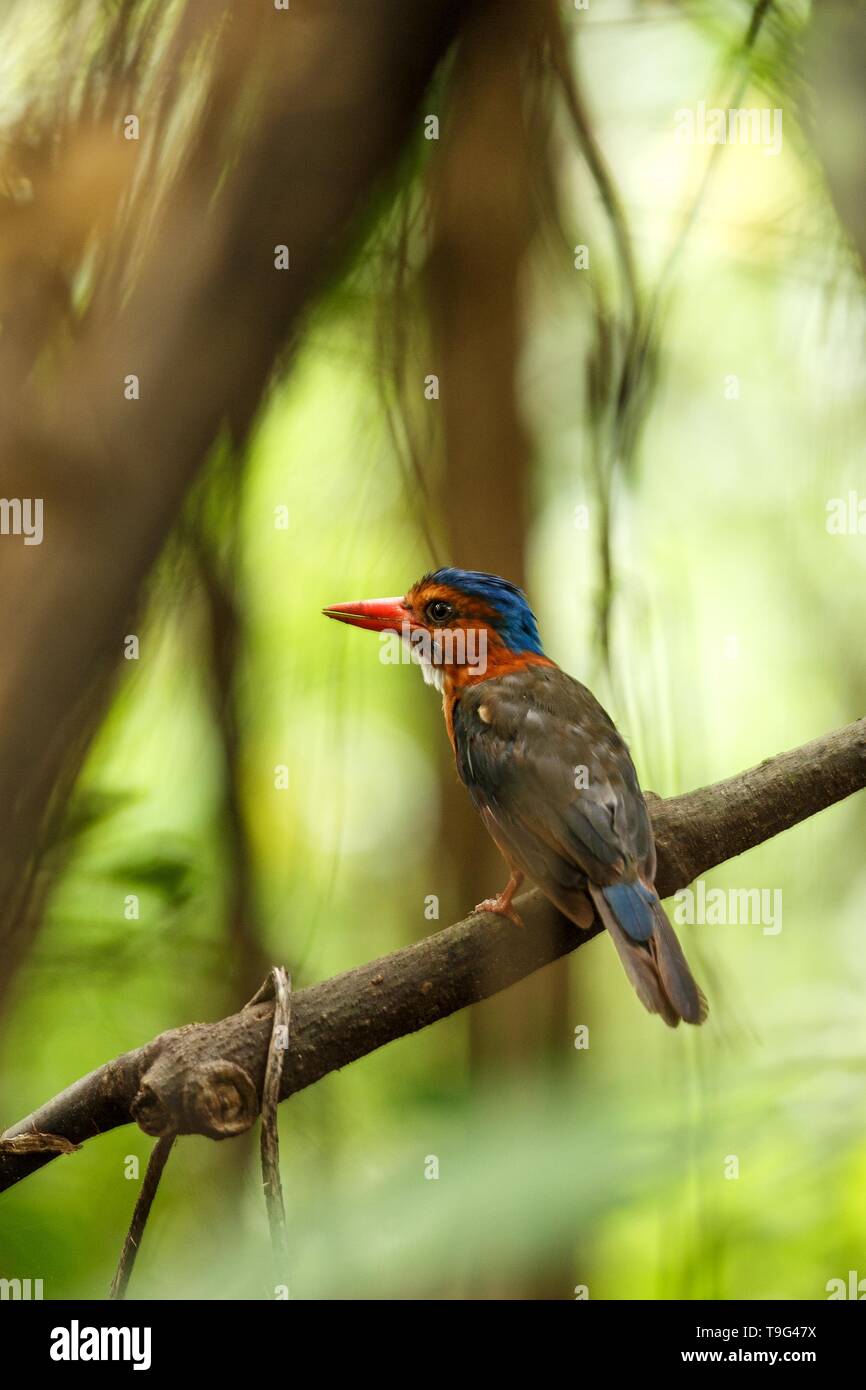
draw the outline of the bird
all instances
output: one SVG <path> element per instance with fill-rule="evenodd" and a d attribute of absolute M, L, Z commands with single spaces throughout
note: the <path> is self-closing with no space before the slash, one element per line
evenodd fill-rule
<path fill-rule="evenodd" d="M 670 1025 L 703 1023 L 708 1009 L 655 889 L 656 853 L 649 813 L 626 742 L 594 694 L 544 653 L 536 619 L 523 590 L 503 577 L 446 566 L 423 576 L 403 596 L 335 604 L 323 609 L 324 616 L 356 627 L 398 637 L 421 666 L 426 681 L 441 691 L 445 722 L 459 776 L 509 869 L 509 881 L 499 894 L 476 905 L 476 912 L 498 913 L 520 927 L 524 925 L 512 899 L 527 878 L 578 928 L 589 929 L 596 914 L 612 939 L 631 984 L 644 1007 Z"/>

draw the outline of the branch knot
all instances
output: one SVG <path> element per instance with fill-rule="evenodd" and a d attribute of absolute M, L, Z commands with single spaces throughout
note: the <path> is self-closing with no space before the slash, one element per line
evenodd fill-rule
<path fill-rule="evenodd" d="M 157 1138 L 173 1133 L 198 1134 L 215 1139 L 233 1138 L 251 1127 L 259 1112 L 259 1098 L 253 1080 L 243 1066 L 225 1059 L 200 1061 L 187 1077 L 178 1078 L 175 1067 L 160 1066 L 160 1058 L 144 1077 L 131 1106 L 132 1117 L 143 1131 Z"/>

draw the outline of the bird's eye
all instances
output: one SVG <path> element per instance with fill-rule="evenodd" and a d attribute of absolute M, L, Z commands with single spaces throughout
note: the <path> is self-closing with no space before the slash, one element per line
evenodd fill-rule
<path fill-rule="evenodd" d="M 427 607 L 426 612 L 428 619 L 433 623 L 439 625 L 447 621 L 452 615 L 454 610 L 452 605 L 442 599 L 438 599 L 430 602 Z"/>

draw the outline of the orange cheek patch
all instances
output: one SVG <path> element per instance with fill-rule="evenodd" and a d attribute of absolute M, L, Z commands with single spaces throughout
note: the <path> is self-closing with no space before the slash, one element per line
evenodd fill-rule
<path fill-rule="evenodd" d="M 474 627 L 487 628 L 496 616 L 493 609 L 486 603 L 479 599 L 471 599 L 472 614 L 468 616 L 461 613 L 461 608 L 466 606 L 468 601 L 466 596 L 446 585 L 428 583 L 411 589 L 405 599 L 411 606 L 419 621 L 425 621 L 424 615 L 427 607 L 433 601 L 440 600 L 452 605 L 455 610 L 454 617 L 444 626 L 454 628 L 461 627 L 465 629 Z"/>

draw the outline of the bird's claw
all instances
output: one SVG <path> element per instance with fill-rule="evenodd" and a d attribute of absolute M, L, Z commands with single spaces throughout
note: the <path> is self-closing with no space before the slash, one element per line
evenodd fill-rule
<path fill-rule="evenodd" d="M 522 930 L 526 926 L 522 918 L 510 901 L 504 900 L 502 896 L 495 898 L 488 898 L 477 904 L 474 910 L 477 913 L 491 913 L 505 917 Z"/>

